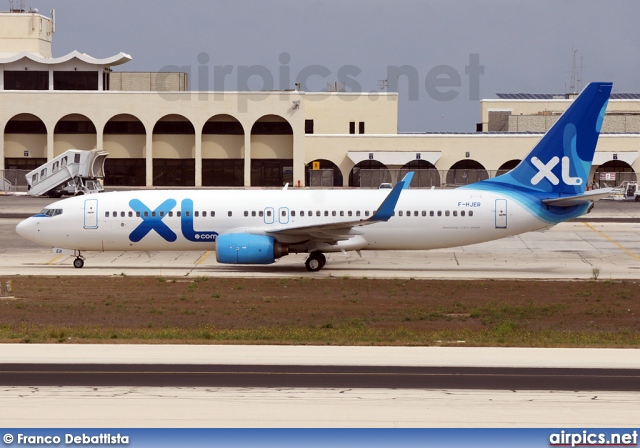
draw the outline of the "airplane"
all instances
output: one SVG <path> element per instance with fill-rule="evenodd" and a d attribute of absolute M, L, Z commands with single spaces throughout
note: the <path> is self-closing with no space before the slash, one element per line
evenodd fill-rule
<path fill-rule="evenodd" d="M 178 250 L 215 251 L 218 262 L 228 264 L 270 264 L 291 253 L 309 253 L 305 263 L 306 269 L 313 272 L 321 270 L 326 264 L 325 253 L 372 250 L 425 250 L 474 244 L 547 228 L 589 212 L 595 201 L 610 194 L 611 189 L 586 190 L 589 173 L 612 87 L 611 83 L 595 82 L 589 84 L 521 162 L 508 173 L 454 189 L 408 189 L 413 172 L 390 189 L 364 190 L 323 190 L 301 189 L 263 190 L 147 190 L 113 192 L 73 197 L 52 203 L 39 213 L 20 222 L 16 228 L 17 233 L 29 240 L 53 248 L 54 252 L 76 256 L 73 265 L 78 269 L 84 267 L 83 251 L 145 251 Z"/>

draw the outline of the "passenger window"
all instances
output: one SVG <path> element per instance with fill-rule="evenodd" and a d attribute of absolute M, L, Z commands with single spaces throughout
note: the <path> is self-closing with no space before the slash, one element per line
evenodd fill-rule
<path fill-rule="evenodd" d="M 347 214 L 350 218 L 352 215 L 352 211 L 348 211 Z"/>
<path fill-rule="evenodd" d="M 295 211 L 291 211 L 291 216 L 294 217 L 296 216 L 296 212 Z"/>
<path fill-rule="evenodd" d="M 120 216 L 124 218 L 125 217 L 125 213 L 123 210 L 120 215 Z"/>
<path fill-rule="evenodd" d="M 450 216 L 450 211 L 446 210 L 448 211 L 445 211 L 445 216 Z"/>
<path fill-rule="evenodd" d="M 460 213 L 460 214 L 463 218 L 465 216 L 465 212 L 463 209 Z"/>
<path fill-rule="evenodd" d="M 343 217 L 344 215 L 344 211 L 341 210 L 340 212 L 340 216 Z"/>
<path fill-rule="evenodd" d="M 336 211 L 332 211 L 332 216 L 336 217 L 334 216 L 336 216 Z"/>
<path fill-rule="evenodd" d="M 267 213 L 267 217 L 271 217 L 272 215 L 272 214 L 271 210 L 268 210 Z"/>
<path fill-rule="evenodd" d="M 453 216 L 457 216 L 457 211 L 454 210 L 453 212 Z"/>
<path fill-rule="evenodd" d="M 151 214 L 152 217 L 156 217 L 156 213 L 154 210 Z M 114 214 L 115 216 L 115 211 Z"/>
<path fill-rule="evenodd" d="M 252 217 L 256 217 L 256 212 L 254 211 L 252 211 L 251 214 Z"/>
<path fill-rule="evenodd" d="M 176 214 L 177 217 L 181 217 L 181 211 L 177 211 Z"/>
<path fill-rule="evenodd" d="M 416 218 L 419 214 L 418 211 L 414 211 L 414 215 Z"/>
<path fill-rule="evenodd" d="M 356 211 L 356 215 L 358 218 L 361 214 L 360 211 Z"/>
<path fill-rule="evenodd" d="M 205 211 L 203 211 L 202 214 L 203 217 L 207 217 L 207 212 Z"/>
<path fill-rule="evenodd" d="M 437 216 L 440 216 L 438 217 L 442 216 L 442 211 L 438 211 L 437 214 Z"/>
<path fill-rule="evenodd" d="M 286 217 L 286 210 L 282 210 L 281 212 L 281 216 L 284 217 Z"/>
<path fill-rule="evenodd" d="M 329 216 L 329 215 L 328 211 L 324 211 L 324 215 L 325 217 Z"/>
<path fill-rule="evenodd" d="M 264 216 L 264 212 L 263 211 L 259 211 L 259 217 L 263 217 Z"/>
<path fill-rule="evenodd" d="M 410 217 L 411 215 L 411 211 L 407 211 L 407 216 Z"/>
<path fill-rule="evenodd" d="M 199 211 L 195 211 L 194 213 L 194 217 L 199 217 Z"/>
<path fill-rule="evenodd" d="M 131 217 L 129 218 L 133 217 L 133 212 L 131 211 L 128 212 L 128 217 Z M 171 215 L 171 212 L 170 213 Z"/>
<path fill-rule="evenodd" d="M 110 214 L 109 213 L 107 210 L 105 213 L 105 217 L 107 217 L 108 218 Z"/>
<path fill-rule="evenodd" d="M 433 217 L 434 215 L 434 211 L 430 211 L 429 214 L 429 216 Z"/>
<path fill-rule="evenodd" d="M 141 214 L 138 210 L 136 213 L 136 217 L 141 217 Z"/>
<path fill-rule="evenodd" d="M 168 214 L 169 217 L 173 217 L 173 212 L 171 211 L 169 211 Z"/>
<path fill-rule="evenodd" d="M 369 210 L 365 211 L 365 216 L 369 216 L 369 211 L 367 211 Z"/>
<path fill-rule="evenodd" d="M 185 215 L 186 217 L 190 217 L 190 211 L 185 211 Z"/>
<path fill-rule="evenodd" d="M 232 211 L 228 211 L 228 217 L 232 217 Z"/>
<path fill-rule="evenodd" d="M 317 217 L 321 216 L 321 212 L 320 211 L 316 211 L 316 216 L 319 216 Z"/>
<path fill-rule="evenodd" d="M 398 212 L 399 216 L 403 216 L 403 211 L 400 211 Z"/>
<path fill-rule="evenodd" d="M 471 210 L 470 209 L 469 214 L 470 217 L 473 216 L 473 211 Z"/>
<path fill-rule="evenodd" d="M 210 213 L 210 217 L 215 217 L 215 211 L 211 211 Z"/>
<path fill-rule="evenodd" d="M 244 216 L 246 217 L 250 216 L 249 215 L 248 211 L 244 211 Z"/>
<path fill-rule="evenodd" d="M 426 215 L 426 211 L 423 210 L 422 212 L 422 216 L 425 217 Z"/>
<path fill-rule="evenodd" d="M 300 216 L 303 217 L 305 216 L 305 212 L 304 211 L 300 211 Z"/>

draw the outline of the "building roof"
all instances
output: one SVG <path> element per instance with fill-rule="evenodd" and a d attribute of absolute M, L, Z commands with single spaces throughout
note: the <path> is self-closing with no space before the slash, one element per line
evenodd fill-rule
<path fill-rule="evenodd" d="M 74 51 L 64 56 L 53 58 L 46 58 L 40 55 L 25 51 L 11 55 L 0 55 L 0 64 L 6 64 L 15 62 L 25 58 L 38 63 L 49 65 L 53 65 L 63 63 L 71 60 L 75 58 L 83 62 L 94 65 L 109 66 L 114 66 L 123 64 L 132 60 L 131 56 L 125 53 L 121 52 L 111 57 L 99 59 L 77 51 Z"/>

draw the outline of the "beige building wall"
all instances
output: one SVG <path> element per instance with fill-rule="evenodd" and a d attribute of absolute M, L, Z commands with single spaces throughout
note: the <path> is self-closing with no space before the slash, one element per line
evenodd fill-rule
<path fill-rule="evenodd" d="M 6 136 L 5 147 L 5 157 L 18 158 L 24 157 L 24 151 L 29 151 L 29 156 L 35 158 L 46 158 L 47 136 L 42 134 L 11 134 Z"/>
<path fill-rule="evenodd" d="M 53 157 L 60 155 L 70 149 L 76 149 L 89 150 L 97 148 L 97 140 L 95 134 L 55 134 L 54 139 L 54 152 Z"/>
<path fill-rule="evenodd" d="M 40 14 L 31 12 L 17 13 L 0 13 L 0 54 L 19 53 L 25 51 L 37 54 L 43 57 L 52 58 L 51 46 L 53 31 L 53 24 L 51 19 Z"/>
<path fill-rule="evenodd" d="M 251 151 L 253 159 L 293 159 L 293 135 L 251 135 Z"/>
<path fill-rule="evenodd" d="M 224 135 L 206 134 L 202 136 L 202 158 L 218 159 L 238 159 L 244 157 L 244 136 L 240 135 Z"/>
<path fill-rule="evenodd" d="M 365 134 L 396 134 L 398 121 L 398 94 L 386 92 L 376 93 L 352 93 L 318 92 L 318 93 L 305 93 L 305 118 L 314 120 L 314 134 L 349 134 L 349 122 L 355 122 L 356 132 L 357 134 L 359 122 L 365 122 Z"/>
<path fill-rule="evenodd" d="M 102 149 L 108 152 L 110 158 L 145 158 L 146 140 L 146 135 L 105 135 Z"/>

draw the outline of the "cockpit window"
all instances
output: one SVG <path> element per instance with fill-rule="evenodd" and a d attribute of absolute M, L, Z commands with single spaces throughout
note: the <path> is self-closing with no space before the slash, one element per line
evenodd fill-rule
<path fill-rule="evenodd" d="M 45 208 L 38 214 L 52 217 L 55 216 L 60 215 L 64 212 L 63 211 L 62 209 L 53 209 Z"/>

